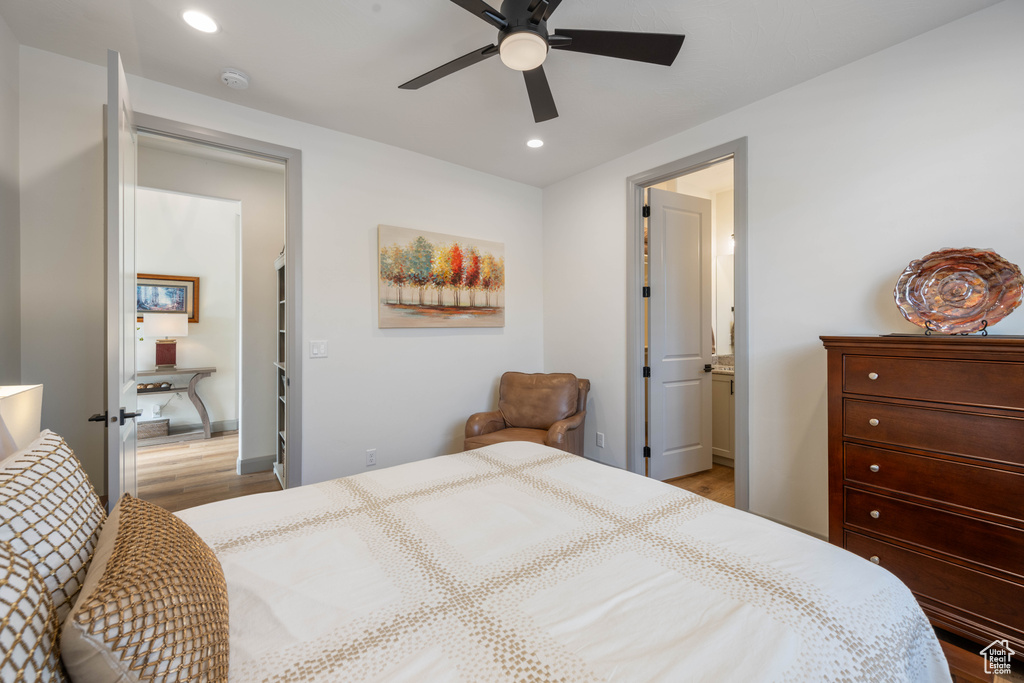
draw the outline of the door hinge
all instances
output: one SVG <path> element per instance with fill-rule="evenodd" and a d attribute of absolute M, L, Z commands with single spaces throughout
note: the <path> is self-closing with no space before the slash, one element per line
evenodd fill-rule
<path fill-rule="evenodd" d="M 644 446 L 643 449 L 643 457 L 646 458 L 650 458 L 651 456 L 651 450 L 649 446 Z"/>
<path fill-rule="evenodd" d="M 651 368 L 648 366 L 644 366 L 642 370 L 642 377 L 647 378 L 651 377 Z"/>
<path fill-rule="evenodd" d="M 650 298 L 651 294 L 651 289 L 649 286 L 646 286 L 642 287 L 642 297 L 645 298 Z"/>
<path fill-rule="evenodd" d="M 644 205 L 642 211 L 642 216 L 646 218 L 646 217 L 650 217 L 650 212 L 651 210 L 649 205 Z"/>

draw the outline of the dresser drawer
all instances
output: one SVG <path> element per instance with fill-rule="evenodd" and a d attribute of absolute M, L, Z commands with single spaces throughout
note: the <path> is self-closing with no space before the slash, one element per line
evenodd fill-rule
<path fill-rule="evenodd" d="M 1001 632 L 1019 642 L 1024 640 L 1024 586 L 857 534 L 846 531 L 843 538 L 846 549 L 866 559 L 877 558 L 878 564 L 900 578 L 919 598 L 926 608 L 929 601 L 940 603 L 943 610 L 958 612 L 972 622 L 990 623 L 1010 630 Z M 978 634 L 986 636 L 986 640 L 995 638 L 994 634 Z"/>
<path fill-rule="evenodd" d="M 1024 364 L 980 361 L 921 359 L 873 356 L 843 355 L 843 392 L 980 406 L 1024 409 Z"/>
<path fill-rule="evenodd" d="M 844 496 L 845 501 L 844 522 L 846 526 L 903 541 L 961 558 L 985 566 L 999 569 L 1024 577 L 1024 531 L 1015 528 L 925 506 L 865 492 L 847 487 Z"/>
<path fill-rule="evenodd" d="M 1024 474 L 997 470 L 986 467 L 886 450 L 846 442 L 844 446 L 844 479 L 849 482 L 862 483 L 1019 520 L 1024 512 Z"/>
<path fill-rule="evenodd" d="M 843 403 L 843 424 L 846 437 L 1009 463 L 1024 464 L 1024 418 L 1014 418 L 963 411 L 933 409 L 851 399 L 845 399 Z"/>

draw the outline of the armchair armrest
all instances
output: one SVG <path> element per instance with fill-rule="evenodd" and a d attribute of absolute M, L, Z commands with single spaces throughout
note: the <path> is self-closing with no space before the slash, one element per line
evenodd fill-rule
<path fill-rule="evenodd" d="M 581 427 L 584 423 L 586 411 L 582 410 L 577 413 L 565 419 L 555 422 L 548 430 L 547 436 L 545 440 L 546 444 L 553 447 L 560 447 L 567 444 L 568 433 Z"/>
<path fill-rule="evenodd" d="M 504 419 L 500 411 L 490 411 L 472 414 L 466 423 L 465 432 L 465 438 L 479 436 L 500 430 L 506 427 Z"/>

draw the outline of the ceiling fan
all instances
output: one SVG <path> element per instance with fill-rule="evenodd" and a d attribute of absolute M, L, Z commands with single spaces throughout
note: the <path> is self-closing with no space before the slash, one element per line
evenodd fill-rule
<path fill-rule="evenodd" d="M 537 123 L 555 118 L 559 115 L 542 65 L 550 48 L 671 66 L 681 47 L 685 36 L 672 34 L 564 29 L 556 29 L 549 35 L 546 22 L 562 0 L 503 0 L 500 13 L 482 0 L 450 0 L 455 4 L 470 12 L 498 29 L 498 43 L 483 47 L 451 61 L 403 84 L 398 88 L 414 90 L 498 54 L 506 66 L 523 72 L 534 116 Z"/>

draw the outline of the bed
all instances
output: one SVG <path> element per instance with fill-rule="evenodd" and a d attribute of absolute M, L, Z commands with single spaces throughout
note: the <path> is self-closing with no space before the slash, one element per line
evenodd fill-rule
<path fill-rule="evenodd" d="M 223 571 L 229 609 L 229 681 L 949 681 L 948 668 L 932 629 L 908 589 L 884 569 L 802 533 L 672 487 L 537 444 L 512 442 L 274 493 L 260 494 L 185 510 L 176 515 L 208 545 Z"/>

